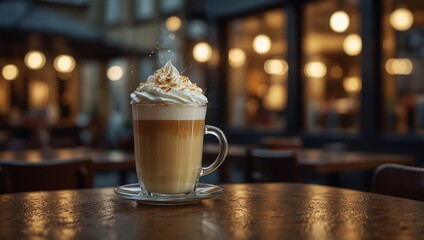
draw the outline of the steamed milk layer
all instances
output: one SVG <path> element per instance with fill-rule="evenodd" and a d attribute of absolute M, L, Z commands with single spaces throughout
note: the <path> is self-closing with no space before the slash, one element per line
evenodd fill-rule
<path fill-rule="evenodd" d="M 131 95 L 132 101 L 136 162 L 137 174 L 141 183 L 149 194 L 184 194 L 192 192 L 198 179 L 201 168 L 201 162 L 203 145 L 204 127 L 207 100 L 197 86 L 193 85 L 185 76 L 181 76 L 169 61 L 163 68 L 158 70 Z"/>

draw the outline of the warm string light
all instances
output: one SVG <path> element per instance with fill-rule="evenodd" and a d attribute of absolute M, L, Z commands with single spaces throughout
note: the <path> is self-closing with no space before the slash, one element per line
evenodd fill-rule
<path fill-rule="evenodd" d="M 330 26 L 333 31 L 340 33 L 346 31 L 349 26 L 350 22 L 350 21 L 349 17 L 347 13 L 343 11 L 335 11 L 330 18 Z"/>
<path fill-rule="evenodd" d="M 59 72 L 65 73 L 69 73 L 73 71 L 75 67 L 75 60 L 72 56 L 68 55 L 60 55 L 56 57 L 54 61 L 54 65 L 55 69 Z"/>
<path fill-rule="evenodd" d="M 176 16 L 171 16 L 166 20 L 166 24 L 165 24 L 167 29 L 172 32 L 178 31 L 181 27 L 182 23 L 180 18 Z"/>
<path fill-rule="evenodd" d="M 324 77 L 327 71 L 326 65 L 323 62 L 319 61 L 314 61 L 307 63 L 304 70 L 305 74 L 307 77 L 316 78 L 320 78 Z"/>
<path fill-rule="evenodd" d="M 35 50 L 31 50 L 33 51 L 30 51 L 25 55 L 24 60 L 25 63 L 28 68 L 35 70 L 41 69 L 45 64 L 46 60 L 45 56 L 42 52 Z"/>
<path fill-rule="evenodd" d="M 212 49 L 208 43 L 204 42 L 200 42 L 195 45 L 193 49 L 193 56 L 197 62 L 206 62 L 210 60 L 212 56 Z"/>
<path fill-rule="evenodd" d="M 355 56 L 359 54 L 361 52 L 362 48 L 362 41 L 360 36 L 356 34 L 351 34 L 347 36 L 343 42 L 343 49 L 345 52 L 347 54 L 351 56 Z"/>
<path fill-rule="evenodd" d="M 346 92 L 351 93 L 355 93 L 360 91 L 362 87 L 362 83 L 359 77 L 347 77 L 349 78 L 345 78 L 343 82 L 343 87 Z"/>
<path fill-rule="evenodd" d="M 242 49 L 238 48 L 233 48 L 231 49 L 230 49 L 228 54 L 229 62 L 230 66 L 235 68 L 242 67 L 245 63 L 246 59 L 246 55 L 244 51 Z"/>
<path fill-rule="evenodd" d="M 413 69 L 413 64 L 410 59 L 404 58 L 390 58 L 392 59 L 388 59 L 385 65 L 386 71 L 391 75 L 409 75 L 412 73 Z"/>
<path fill-rule="evenodd" d="M 260 54 L 264 54 L 268 53 L 271 48 L 271 41 L 270 39 L 267 35 L 261 34 L 255 37 L 253 41 L 253 48 L 256 53 Z"/>
<path fill-rule="evenodd" d="M 116 66 L 111 66 L 107 71 L 107 76 L 109 80 L 113 81 L 117 81 L 121 79 L 123 75 L 123 71 L 122 67 L 118 66 L 114 65 Z"/>
<path fill-rule="evenodd" d="M 45 66 L 46 60 L 46 58 L 44 54 L 40 51 L 36 50 L 32 50 L 27 53 L 24 58 L 24 62 L 26 66 L 30 69 L 34 70 L 38 70 Z M 67 73 L 72 72 L 74 69 L 76 64 L 75 60 L 72 56 L 65 54 L 61 54 L 63 55 L 59 55 L 53 60 L 54 67 L 58 72 Z"/>
<path fill-rule="evenodd" d="M 5 65 L 2 69 L 2 75 L 4 79 L 11 81 L 11 80 L 15 80 L 19 75 L 19 70 L 17 66 L 12 64 L 7 64 L 9 65 Z"/>
<path fill-rule="evenodd" d="M 274 83 L 269 87 L 268 94 L 265 96 L 264 101 L 264 106 L 267 110 L 272 111 L 278 111 L 284 108 L 286 103 L 286 92 L 284 88 L 281 84 Z"/>
<path fill-rule="evenodd" d="M 269 59 L 271 60 L 267 60 L 264 65 L 264 69 L 267 74 L 274 75 L 284 75 L 288 70 L 288 65 L 286 61 L 282 59 Z"/>
<path fill-rule="evenodd" d="M 412 14 L 411 11 L 405 8 L 398 8 L 391 13 L 389 21 L 390 21 L 391 26 L 395 29 L 399 31 L 405 31 L 409 29 L 413 24 L 414 19 Z"/>

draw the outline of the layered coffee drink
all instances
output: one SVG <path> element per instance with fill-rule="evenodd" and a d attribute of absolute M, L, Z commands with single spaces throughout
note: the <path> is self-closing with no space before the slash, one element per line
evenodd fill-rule
<path fill-rule="evenodd" d="M 183 193 L 190 193 L 193 189 L 201 170 L 201 165 L 204 133 L 205 126 L 204 121 L 206 110 L 204 105 L 193 106 L 161 105 L 149 105 L 151 106 L 141 107 L 135 111 L 134 123 L 136 164 L 137 172 L 139 177 L 143 183 L 146 191 L 156 193 L 178 194 Z"/>
<path fill-rule="evenodd" d="M 227 144 L 225 137 L 220 130 L 210 126 L 205 126 L 206 106 L 208 101 L 200 88 L 186 77 L 179 74 L 178 70 L 168 61 L 161 69 L 157 70 L 131 94 L 134 132 L 135 155 L 137 174 L 142 189 L 149 195 L 173 195 L 193 193 L 200 176 L 208 174 L 217 168 L 225 158 Z M 202 168 L 203 137 L 205 133 L 209 135 L 208 128 L 221 142 L 225 142 L 225 151 L 209 168 Z"/>

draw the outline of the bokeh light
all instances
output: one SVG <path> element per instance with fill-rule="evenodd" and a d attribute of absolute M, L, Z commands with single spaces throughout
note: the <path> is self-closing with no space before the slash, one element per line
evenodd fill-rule
<path fill-rule="evenodd" d="M 362 48 L 362 41 L 360 36 L 356 34 L 351 34 L 347 36 L 343 42 L 343 49 L 345 52 L 347 54 L 351 56 L 355 56 L 359 54 L 361 52 Z"/>
<path fill-rule="evenodd" d="M 395 29 L 399 31 L 404 31 L 409 29 L 412 25 L 414 20 L 413 15 L 408 9 L 404 8 L 398 8 L 391 13 L 389 21 L 390 21 L 391 26 Z"/>
<path fill-rule="evenodd" d="M 305 71 L 304 69 L 305 74 L 307 77 L 316 78 L 320 78 L 324 77 L 327 71 L 326 65 L 323 62 L 319 61 L 314 61 L 307 63 L 305 66 Z"/>
<path fill-rule="evenodd" d="M 351 93 L 355 93 L 360 91 L 362 87 L 362 83 L 359 77 L 347 77 L 349 78 L 345 78 L 343 82 L 343 87 L 346 92 Z"/>
<path fill-rule="evenodd" d="M 409 75 L 412 73 L 413 69 L 413 64 L 410 59 L 404 58 L 390 58 L 392 59 L 388 59 L 385 65 L 386 71 L 391 75 Z"/>
<path fill-rule="evenodd" d="M 166 26 L 168 30 L 174 32 L 180 29 L 182 23 L 180 18 L 176 16 L 172 16 L 168 18 L 167 18 L 166 22 Z"/>
<path fill-rule="evenodd" d="M 31 51 L 29 51 L 25 56 L 24 61 L 27 67 L 34 70 L 41 69 L 45 64 L 46 60 L 45 56 L 42 52 L 35 50 Z"/>
<path fill-rule="evenodd" d="M 229 62 L 230 66 L 235 67 L 233 68 L 241 67 L 243 66 L 246 60 L 246 55 L 244 51 L 242 49 L 238 48 L 233 48 L 229 50 L 228 59 L 229 57 Z"/>
<path fill-rule="evenodd" d="M 68 73 L 73 71 L 75 67 L 75 60 L 72 56 L 68 55 L 60 55 L 56 57 L 54 61 L 54 65 L 55 69 L 59 72 Z"/>
<path fill-rule="evenodd" d="M 111 66 L 107 71 L 107 77 L 112 81 L 116 81 L 121 79 L 123 75 L 123 71 L 122 67 L 118 66 L 114 65 L 116 66 Z"/>
<path fill-rule="evenodd" d="M 350 22 L 350 21 L 349 17 L 347 13 L 343 11 L 335 11 L 330 18 L 330 26 L 333 31 L 341 33 L 342 32 L 346 31 L 349 26 Z"/>
<path fill-rule="evenodd" d="M 263 54 L 268 53 L 271 47 L 271 42 L 270 38 L 267 35 L 261 34 L 255 37 L 253 41 L 253 47 L 255 52 L 259 54 Z"/>
<path fill-rule="evenodd" d="M 282 59 L 268 59 L 264 64 L 264 69 L 267 74 L 274 75 L 281 75 L 285 74 L 288 70 L 288 65 L 286 61 Z"/>
<path fill-rule="evenodd" d="M 12 64 L 7 64 L 9 65 L 5 65 L 2 69 L 2 74 L 3 78 L 10 81 L 11 80 L 15 80 L 19 75 L 19 70 L 17 66 Z"/>
<path fill-rule="evenodd" d="M 200 42 L 195 45 L 193 49 L 193 55 L 196 61 L 201 62 L 206 62 L 210 60 L 212 56 L 212 50 L 209 44 L 205 42 Z"/>

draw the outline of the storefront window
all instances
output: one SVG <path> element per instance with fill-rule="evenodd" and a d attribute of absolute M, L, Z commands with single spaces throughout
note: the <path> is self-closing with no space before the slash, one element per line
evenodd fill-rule
<path fill-rule="evenodd" d="M 244 128 L 256 130 L 283 130 L 285 127 L 285 113 L 287 94 L 287 75 L 289 67 L 285 57 L 287 51 L 286 28 L 286 13 L 279 9 L 264 12 L 264 13 L 233 20 L 229 23 L 228 34 L 228 48 L 227 55 L 228 59 L 227 84 L 228 91 L 227 104 L 229 108 L 227 121 L 232 128 Z"/>
<path fill-rule="evenodd" d="M 383 30 L 382 59 L 382 65 L 384 93 L 383 96 L 384 110 L 383 125 L 385 133 L 404 134 L 418 134 L 422 135 L 424 132 L 424 38 L 424 1 L 402 0 L 385 0 L 383 3 L 383 17 L 382 26 Z"/>
<path fill-rule="evenodd" d="M 362 48 L 362 41 L 359 26 L 360 21 L 359 10 L 359 0 L 344 1 L 329 0 L 307 3 L 305 7 L 305 13 L 303 21 L 302 64 L 302 75 L 304 86 L 304 102 L 305 130 L 309 133 L 351 133 L 356 134 L 358 130 L 361 85 L 362 86 L 360 67 L 360 56 Z"/>

